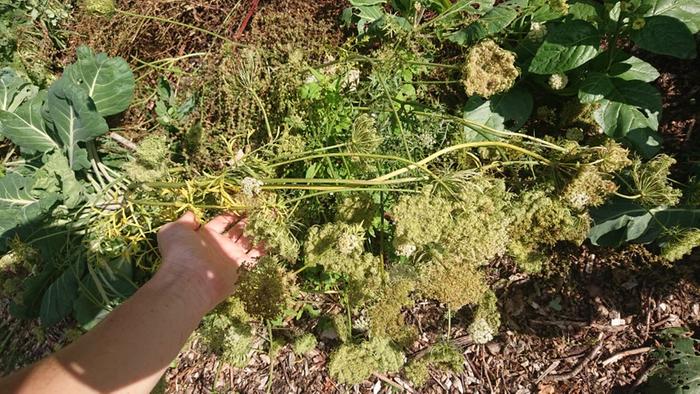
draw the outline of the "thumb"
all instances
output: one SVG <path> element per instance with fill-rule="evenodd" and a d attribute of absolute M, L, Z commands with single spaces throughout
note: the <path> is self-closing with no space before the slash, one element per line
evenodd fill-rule
<path fill-rule="evenodd" d="M 177 221 L 179 223 L 185 224 L 189 226 L 195 231 L 199 230 L 200 224 L 196 216 L 193 212 L 189 211 L 188 211 L 180 217 Z"/>

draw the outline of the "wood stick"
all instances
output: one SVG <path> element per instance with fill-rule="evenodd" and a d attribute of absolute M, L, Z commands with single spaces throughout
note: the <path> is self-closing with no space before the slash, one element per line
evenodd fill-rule
<path fill-rule="evenodd" d="M 641 348 L 631 349 L 617 353 L 601 362 L 603 366 L 607 366 L 616 362 L 626 357 L 639 354 L 643 354 L 648 352 L 653 349 L 650 347 L 639 347 Z"/>

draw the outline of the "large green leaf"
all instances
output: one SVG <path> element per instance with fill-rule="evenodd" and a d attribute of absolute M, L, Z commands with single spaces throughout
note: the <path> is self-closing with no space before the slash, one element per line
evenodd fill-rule
<path fill-rule="evenodd" d="M 646 384 L 642 388 L 641 392 L 647 394 L 700 394 L 700 356 L 695 349 L 700 341 L 687 335 L 689 330 L 679 327 L 664 329 L 659 335 L 664 342 L 663 346 L 658 346 L 651 355 L 657 362 L 649 372 L 649 377 Z"/>
<path fill-rule="evenodd" d="M 67 158 L 62 153 L 57 151 L 46 157 L 44 166 L 39 171 L 45 172 L 56 177 L 60 180 L 61 188 L 61 198 L 65 206 L 70 209 L 75 208 L 83 201 L 85 190 L 82 184 L 77 180 L 74 172 L 70 167 Z"/>
<path fill-rule="evenodd" d="M 59 147 L 46 128 L 42 116 L 42 109 L 47 95 L 46 91 L 41 91 L 35 97 L 19 106 L 14 112 L 4 111 L 0 111 L 0 134 L 8 138 L 13 142 L 20 147 L 22 151 L 27 153 L 40 152 L 48 152 Z"/>
<path fill-rule="evenodd" d="M 44 113 L 45 120 L 52 128 L 61 141 L 66 153 L 70 165 L 73 170 L 78 170 L 89 167 L 86 151 L 79 146 L 79 142 L 86 142 L 106 133 L 109 129 L 105 120 L 96 110 L 94 105 L 86 92 L 75 86 L 67 78 L 61 78 L 52 85 L 49 91 Z"/>
<path fill-rule="evenodd" d="M 488 100 L 476 96 L 470 97 L 463 111 L 464 118 L 495 129 L 516 131 L 521 128 L 530 116 L 533 106 L 533 100 L 531 94 L 525 89 L 517 87 L 503 94 L 497 95 Z M 480 132 L 479 128 L 471 128 L 466 125 L 464 129 L 467 140 L 472 141 L 484 140 L 485 138 Z"/>
<path fill-rule="evenodd" d="M 594 245 L 607 246 L 619 246 L 627 242 L 640 243 L 646 243 L 651 242 L 661 233 L 662 225 L 668 227 L 700 227 L 700 208 L 666 208 L 662 207 L 651 209 L 647 209 L 629 200 L 616 199 L 606 205 L 592 210 L 591 214 L 594 223 L 589 233 L 589 238 Z"/>
<path fill-rule="evenodd" d="M 612 78 L 605 74 L 597 72 L 590 72 L 579 88 L 579 98 L 582 103 L 591 103 L 599 101 L 604 98 L 608 100 L 646 109 L 652 112 L 661 112 L 661 96 L 657 89 L 648 83 L 637 79 L 627 80 L 619 78 Z"/>
<path fill-rule="evenodd" d="M 447 37 L 447 39 L 460 45 L 467 45 L 475 43 L 482 39 L 501 32 L 514 21 L 518 14 L 517 10 L 506 4 L 502 4 L 488 11 L 476 21 L 472 23 L 465 28 L 458 31 Z"/>
<path fill-rule="evenodd" d="M 0 110 L 4 111 L 13 112 L 19 107 L 21 103 L 35 95 L 38 89 L 30 83 L 25 81 L 17 75 L 15 71 L 9 68 L 4 68 L 0 70 Z"/>
<path fill-rule="evenodd" d="M 645 17 L 646 22 L 643 28 L 636 30 L 631 33 L 632 40 L 641 48 L 657 54 L 668 55 L 683 59 L 695 58 L 697 54 L 693 35 L 686 25 L 677 19 L 663 15 Z"/>
<path fill-rule="evenodd" d="M 573 20 L 565 23 L 554 24 L 550 29 L 544 41 L 536 53 L 529 67 L 529 71 L 536 74 L 548 74 L 561 73 L 578 67 L 596 57 L 599 53 L 600 35 L 596 28 L 590 23 L 580 20 Z"/>
<path fill-rule="evenodd" d="M 68 266 L 63 272 L 48 288 L 43 295 L 40 310 L 40 319 L 43 326 L 51 326 L 57 323 L 71 313 L 73 309 L 73 303 L 78 296 L 79 284 L 84 270 L 82 262 L 77 262 Z"/>
<path fill-rule="evenodd" d="M 642 3 L 647 9 L 645 16 L 650 16 L 661 15 L 675 18 L 684 23 L 688 28 L 692 34 L 696 34 L 700 29 L 700 3 L 696 0 L 643 0 Z"/>
<path fill-rule="evenodd" d="M 0 179 L 0 236 L 4 236 L 9 231 L 21 225 L 25 225 L 38 220 L 55 204 L 59 197 L 55 190 L 50 186 L 50 179 L 36 179 L 32 177 L 23 176 L 17 173 L 9 173 Z"/>
<path fill-rule="evenodd" d="M 660 74 L 652 65 L 640 59 L 630 55 L 629 57 L 614 64 L 610 67 L 609 74 L 610 76 L 626 80 L 640 80 L 646 82 L 651 82 L 657 79 Z"/>
<path fill-rule="evenodd" d="M 636 108 L 630 105 L 622 103 L 609 101 L 604 99 L 594 113 L 594 116 L 597 122 L 603 129 L 604 133 L 613 138 L 624 141 L 631 146 L 646 158 L 652 157 L 660 151 L 662 140 L 656 131 L 658 126 L 656 115 L 648 112 L 646 115 Z"/>
<path fill-rule="evenodd" d="M 125 60 L 119 57 L 110 57 L 103 53 L 96 54 L 89 48 L 84 46 L 77 49 L 77 62 L 67 67 L 64 74 L 75 84 L 83 89 L 92 99 L 100 115 L 108 116 L 120 113 L 127 109 L 133 97 L 135 82 L 133 74 Z"/>

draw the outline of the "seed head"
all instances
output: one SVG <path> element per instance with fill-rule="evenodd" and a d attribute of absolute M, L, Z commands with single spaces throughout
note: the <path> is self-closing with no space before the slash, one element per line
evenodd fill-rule
<path fill-rule="evenodd" d="M 638 201 L 644 205 L 653 207 L 660 206 L 674 206 L 678 203 L 682 194 L 680 190 L 673 188 L 669 183 L 668 177 L 670 173 L 671 166 L 676 163 L 675 159 L 665 154 L 660 154 L 648 162 L 644 163 L 638 160 L 634 162 L 631 172 L 632 181 L 637 193 L 641 196 Z"/>
<path fill-rule="evenodd" d="M 644 18 L 640 17 L 638 18 L 636 18 L 632 23 L 632 29 L 635 30 L 639 30 L 643 28 L 645 26 L 646 22 Z"/>
<path fill-rule="evenodd" d="M 559 73 L 558 74 L 554 74 L 550 75 L 548 82 L 549 85 L 551 89 L 556 91 L 564 89 L 567 86 L 568 82 L 568 77 L 565 75 L 567 74 Z"/>
<path fill-rule="evenodd" d="M 375 338 L 369 341 L 366 341 L 360 344 L 344 344 L 330 356 L 330 360 L 328 366 L 330 375 L 339 383 L 352 385 L 360 383 L 371 377 L 373 373 L 386 373 L 399 372 L 405 361 L 405 355 L 393 347 L 388 339 L 384 338 Z"/>
<path fill-rule="evenodd" d="M 485 40 L 472 47 L 467 55 L 465 63 L 463 67 L 463 77 L 462 82 L 468 95 L 477 95 L 487 98 L 510 89 L 519 75 L 519 71 L 515 64 L 515 54 L 500 47 L 493 40 Z"/>
<path fill-rule="evenodd" d="M 263 182 L 251 177 L 244 177 L 241 182 L 241 192 L 246 196 L 251 198 L 256 196 L 260 194 L 262 190 Z"/>
<path fill-rule="evenodd" d="M 672 234 L 668 235 L 666 240 L 661 244 L 661 256 L 671 262 L 676 261 L 691 253 L 694 248 L 700 246 L 700 229 L 693 228 L 691 229 L 673 229 Z"/>
<path fill-rule="evenodd" d="M 494 335 L 494 329 L 490 326 L 486 320 L 482 318 L 478 318 L 473 321 L 469 326 L 467 330 L 473 341 L 478 344 L 485 344 L 489 342 L 493 339 Z"/>
<path fill-rule="evenodd" d="M 539 41 L 543 40 L 547 33 L 547 28 L 545 24 L 537 22 L 533 22 L 530 27 L 530 30 L 527 35 L 527 38 L 533 41 L 539 42 Z"/>

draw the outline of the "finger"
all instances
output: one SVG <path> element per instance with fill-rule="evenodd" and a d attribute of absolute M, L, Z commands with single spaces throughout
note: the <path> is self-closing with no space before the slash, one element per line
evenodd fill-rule
<path fill-rule="evenodd" d="M 258 258 L 263 256 L 266 254 L 264 249 L 263 249 L 262 245 L 258 245 L 247 252 L 247 255 L 252 258 Z"/>
<path fill-rule="evenodd" d="M 241 235 L 236 242 L 236 244 L 241 250 L 246 252 L 251 249 L 253 248 L 252 242 L 246 236 L 242 235 Z"/>
<path fill-rule="evenodd" d="M 247 219 L 242 219 L 228 230 L 228 237 L 235 241 L 238 241 L 242 236 L 244 232 L 245 228 L 247 224 Z"/>
<path fill-rule="evenodd" d="M 240 220 L 240 217 L 234 214 L 230 213 L 226 213 L 216 217 L 207 223 L 205 227 L 210 230 L 214 231 L 220 234 L 225 232 L 228 227 Z"/>
<path fill-rule="evenodd" d="M 196 216 L 193 212 L 189 211 L 188 211 L 179 218 L 176 222 L 182 224 L 184 224 L 188 226 L 193 230 L 198 230 L 200 226 L 200 224 Z"/>

